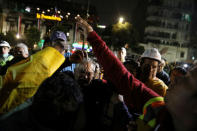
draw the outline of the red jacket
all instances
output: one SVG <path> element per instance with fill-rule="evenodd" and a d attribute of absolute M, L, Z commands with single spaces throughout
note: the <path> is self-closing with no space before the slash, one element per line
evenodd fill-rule
<path fill-rule="evenodd" d="M 137 79 L 128 71 L 127 70 L 121 62 L 111 51 L 107 46 L 103 40 L 95 33 L 97 32 L 91 32 L 88 36 L 88 40 L 92 46 L 93 48 L 94 53 L 97 58 L 99 62 L 103 67 L 106 75 L 109 79 L 109 80 L 113 82 L 113 83 L 118 89 L 120 94 L 124 95 L 124 98 L 127 105 L 132 107 L 133 109 L 133 106 L 141 111 L 146 102 L 150 99 L 155 97 L 159 97 L 159 95 L 150 89 L 145 86 L 142 82 Z"/>
<path fill-rule="evenodd" d="M 168 113 L 168 111 L 163 111 L 162 112 L 161 107 L 165 110 L 165 104 L 163 98 L 161 97 L 156 93 L 145 85 L 140 81 L 133 76 L 124 66 L 119 60 L 111 51 L 107 46 L 103 40 L 93 31 L 93 32 L 89 33 L 88 38 L 89 43 L 92 45 L 94 54 L 97 58 L 99 62 L 103 67 L 106 75 L 111 82 L 115 85 L 119 92 L 121 94 L 124 96 L 124 100 L 128 107 L 137 109 L 137 111 L 142 112 L 143 112 L 143 116 L 139 118 L 144 120 L 145 122 L 149 124 L 149 122 L 155 120 L 154 124 L 150 123 L 150 125 L 153 129 L 158 123 L 162 129 L 159 130 L 164 130 L 166 129 L 162 127 L 168 127 L 170 123 L 162 122 L 165 121 L 170 122 L 171 125 L 170 115 L 163 115 L 164 114 Z M 147 119 L 151 112 L 154 112 L 154 118 L 149 118 Z M 169 116 L 169 118 L 165 118 L 167 117 Z M 152 108 L 147 108 L 150 107 Z M 157 110 L 159 109 L 160 111 Z"/>

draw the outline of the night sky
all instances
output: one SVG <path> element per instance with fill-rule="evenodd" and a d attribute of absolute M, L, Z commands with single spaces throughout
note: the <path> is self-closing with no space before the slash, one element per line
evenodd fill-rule
<path fill-rule="evenodd" d="M 118 21 L 119 16 L 123 16 L 126 20 L 130 21 L 131 17 L 130 18 L 131 14 L 136 7 L 138 2 L 135 2 L 138 0 L 89 0 L 90 4 L 95 6 L 97 10 L 98 14 L 99 18 L 100 16 L 100 20 L 99 24 L 103 24 L 107 25 L 115 23 Z M 86 3 L 89 1 L 87 0 L 73 0 L 71 1 L 82 3 Z"/>
<path fill-rule="evenodd" d="M 143 1 L 148 1 L 146 0 L 57 0 L 59 1 L 49 0 L 16 0 L 16 1 L 20 1 L 22 4 L 23 2 L 28 3 L 27 1 L 29 1 L 29 3 L 38 3 L 42 3 L 42 4 L 46 2 L 51 3 L 55 3 L 55 2 L 59 4 L 61 3 L 61 1 L 69 2 L 80 3 L 86 5 L 87 5 L 88 1 L 89 1 L 90 5 L 95 6 L 98 13 L 99 19 L 100 17 L 99 24 L 110 25 L 108 24 L 113 24 L 117 22 L 119 17 L 121 16 L 125 18 L 126 21 L 131 22 L 133 21 L 130 19 L 133 19 L 132 15 L 135 14 L 136 10 L 137 8 L 138 10 L 139 5 L 142 5 L 143 3 Z M 15 0 L 11 0 L 14 1 L 15 1 Z"/>

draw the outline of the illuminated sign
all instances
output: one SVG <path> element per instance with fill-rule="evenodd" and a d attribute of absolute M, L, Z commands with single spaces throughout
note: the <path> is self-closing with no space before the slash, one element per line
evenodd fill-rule
<path fill-rule="evenodd" d="M 83 43 L 81 42 L 77 42 L 79 43 L 73 43 L 72 46 L 77 49 L 82 49 L 83 45 Z M 84 45 L 84 49 L 89 52 L 90 51 L 92 50 L 92 47 L 87 45 L 89 44 L 85 42 Z"/>
<path fill-rule="evenodd" d="M 51 16 L 49 16 L 42 14 L 37 13 L 36 17 L 38 18 L 36 19 L 43 19 L 54 20 L 61 21 L 61 17 Z"/>

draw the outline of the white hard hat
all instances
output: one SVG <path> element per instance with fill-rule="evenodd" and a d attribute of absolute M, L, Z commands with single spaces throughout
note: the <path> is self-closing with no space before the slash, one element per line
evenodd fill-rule
<path fill-rule="evenodd" d="M 11 48 L 10 44 L 8 42 L 4 41 L 0 41 L 0 47 L 6 47 Z"/>
<path fill-rule="evenodd" d="M 159 49 L 153 48 L 149 49 L 145 50 L 146 51 L 142 54 L 141 58 L 148 58 L 156 60 L 160 62 L 161 62 L 161 55 L 158 50 Z"/>

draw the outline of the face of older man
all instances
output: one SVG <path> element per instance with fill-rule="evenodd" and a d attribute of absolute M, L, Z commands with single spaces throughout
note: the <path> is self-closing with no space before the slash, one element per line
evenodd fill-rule
<path fill-rule="evenodd" d="M 29 56 L 25 51 L 24 49 L 20 47 L 16 47 L 15 50 L 15 56 L 24 57 L 22 58 L 27 58 Z"/>
<path fill-rule="evenodd" d="M 161 62 L 158 67 L 158 72 L 162 72 L 166 64 L 164 60 L 162 58 Z"/>
<path fill-rule="evenodd" d="M 85 86 L 89 85 L 92 80 L 94 77 L 94 72 L 92 68 L 92 63 L 85 63 L 81 65 L 77 70 L 76 72 L 75 70 L 75 77 L 78 82 L 80 86 Z"/>

